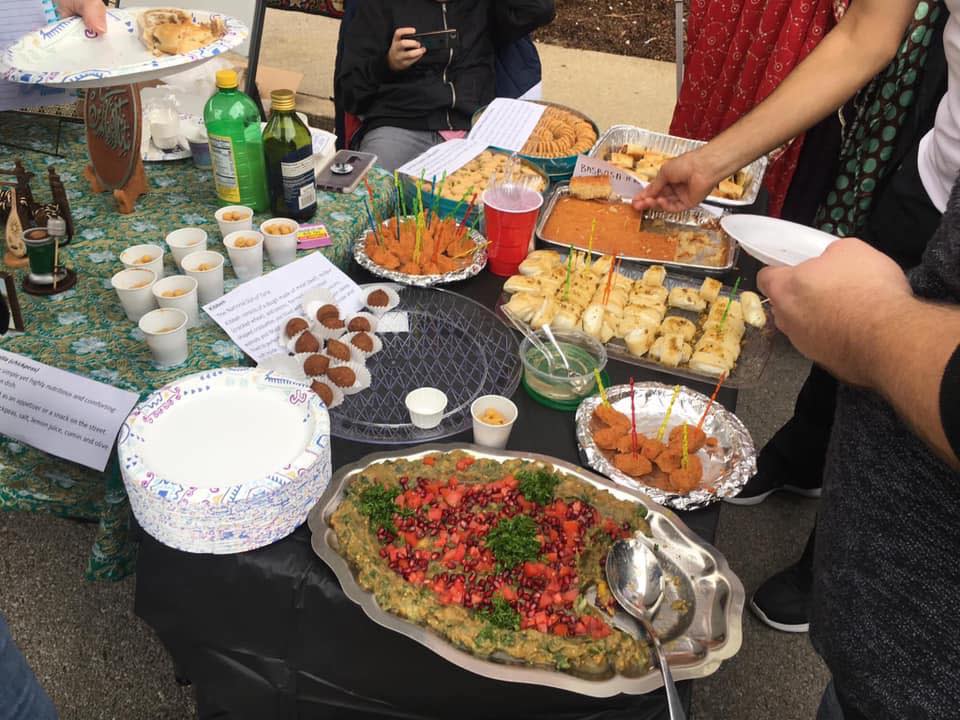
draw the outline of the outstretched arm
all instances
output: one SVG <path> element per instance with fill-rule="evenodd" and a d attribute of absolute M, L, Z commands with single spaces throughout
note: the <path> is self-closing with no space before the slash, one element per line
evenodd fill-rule
<path fill-rule="evenodd" d="M 791 268 L 766 268 L 757 276 L 760 288 L 770 298 L 777 326 L 788 336 L 798 350 L 848 383 L 873 389 L 884 397 L 922 440 L 955 469 L 960 469 L 960 463 L 945 427 L 941 409 L 944 401 L 958 403 L 960 398 L 948 398 L 960 385 L 960 365 L 952 358 L 960 346 L 960 306 L 932 303 L 915 297 L 900 268 L 890 259 L 860 240 L 845 239 L 834 242 L 822 256 Z"/>
<path fill-rule="evenodd" d="M 808 129 L 840 106 L 889 63 L 903 39 L 903 35 L 917 6 L 916 0 L 858 0 L 851 4 L 844 17 L 807 58 L 794 69 L 771 95 L 740 120 L 700 149 L 666 163 L 658 176 L 634 201 L 638 209 L 658 207 L 673 211 L 686 209 L 702 201 L 717 183 L 766 153 Z"/>

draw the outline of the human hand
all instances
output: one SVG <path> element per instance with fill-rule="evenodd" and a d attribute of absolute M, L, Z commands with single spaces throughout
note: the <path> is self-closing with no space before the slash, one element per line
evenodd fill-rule
<path fill-rule="evenodd" d="M 880 363 L 877 355 L 885 352 L 883 338 L 886 330 L 901 326 L 901 317 L 908 315 L 915 300 L 905 275 L 895 262 L 860 240 L 847 238 L 834 241 L 822 255 L 794 267 L 764 268 L 757 277 L 759 289 L 770 299 L 777 327 L 784 332 L 799 351 L 850 384 L 872 387 L 877 385 L 874 373 Z"/>
<path fill-rule="evenodd" d="M 700 151 L 692 151 L 667 161 L 652 182 L 633 199 L 633 206 L 638 210 L 658 208 L 672 212 L 679 212 L 696 206 L 706 198 L 721 179 L 716 177 L 706 156 Z"/>
<path fill-rule="evenodd" d="M 416 33 L 416 29 L 411 27 L 396 28 L 387 57 L 388 65 L 391 71 L 400 72 L 408 69 L 421 59 L 427 50 L 416 41 L 405 37 Z"/>
<path fill-rule="evenodd" d="M 87 28 L 101 35 L 107 31 L 106 14 L 106 9 L 102 0 L 57 0 L 57 7 L 62 17 L 80 16 Z"/>

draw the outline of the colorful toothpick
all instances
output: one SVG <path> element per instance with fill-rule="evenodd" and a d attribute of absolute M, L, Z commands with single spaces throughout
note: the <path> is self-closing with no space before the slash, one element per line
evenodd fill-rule
<path fill-rule="evenodd" d="M 689 460 L 689 448 L 688 425 L 685 421 L 682 427 L 681 463 L 681 468 L 685 470 L 688 466 Z"/>
<path fill-rule="evenodd" d="M 728 297 L 727 303 L 717 331 L 722 334 L 725 324 L 730 308 L 738 291 L 741 281 L 741 277 L 738 277 Z"/>
<path fill-rule="evenodd" d="M 593 247 L 596 228 L 596 217 L 592 221 L 592 222 L 588 245 L 588 263 L 587 265 L 588 269 L 592 267 L 593 261 Z"/>
<path fill-rule="evenodd" d="M 610 406 L 604 386 L 601 377 L 600 373 L 598 369 L 594 369 L 594 374 L 600 397 L 603 404 L 608 407 Z"/>
<path fill-rule="evenodd" d="M 636 427 L 635 398 L 634 381 L 632 376 L 630 379 L 631 407 L 631 429 L 632 451 L 635 458 L 638 456 L 638 439 Z"/>
<path fill-rule="evenodd" d="M 697 431 L 701 431 L 707 416 L 718 395 L 719 391 L 727 376 L 727 373 L 722 373 L 705 409 L 703 414 L 700 419 L 697 426 Z"/>
<path fill-rule="evenodd" d="M 662 441 L 673 410 L 674 405 L 679 395 L 681 389 L 679 385 L 674 385 L 673 393 L 664 418 L 658 430 L 657 437 L 658 441 Z"/>

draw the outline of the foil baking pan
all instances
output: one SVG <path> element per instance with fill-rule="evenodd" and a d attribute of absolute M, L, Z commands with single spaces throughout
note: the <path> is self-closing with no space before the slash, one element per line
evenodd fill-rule
<path fill-rule="evenodd" d="M 391 452 L 372 454 L 337 471 L 308 519 L 314 552 L 334 571 L 345 594 L 376 623 L 416 641 L 467 671 L 496 680 L 548 686 L 593 697 L 609 697 L 619 694 L 642 695 L 663 687 L 660 672 L 655 667 L 639 679 L 618 676 L 593 681 L 555 670 L 521 666 L 482 658 L 461 650 L 431 630 L 379 609 L 373 594 L 361 588 L 349 563 L 339 554 L 336 534 L 328 522 L 344 497 L 346 486 L 370 465 L 395 460 L 415 460 L 432 453 L 461 450 L 479 459 L 503 461 L 517 458 L 544 463 L 612 494 L 617 498 L 644 505 L 659 559 L 674 581 L 665 583 L 667 594 L 653 625 L 662 630 L 682 623 L 685 628 L 681 636 L 663 645 L 675 680 L 699 679 L 710 675 L 738 652 L 742 641 L 742 614 L 745 597 L 743 586 L 720 552 L 693 533 L 673 512 L 654 503 L 642 491 L 621 486 L 570 463 L 533 453 L 496 450 L 465 444 L 434 444 L 417 447 L 402 455 Z M 683 598 L 685 611 L 673 610 L 673 603 Z"/>
<path fill-rule="evenodd" d="M 602 426 L 592 419 L 594 411 L 602 401 L 597 395 L 581 402 L 576 414 L 576 430 L 582 458 L 590 467 L 621 485 L 643 492 L 655 502 L 676 510 L 691 510 L 703 508 L 723 498 L 737 495 L 756 471 L 756 450 L 750 433 L 736 415 L 714 402 L 702 428 L 707 435 L 715 437 L 720 442 L 716 448 L 702 448 L 697 454 L 704 466 L 703 481 L 699 489 L 683 494 L 659 488 L 632 477 L 617 469 L 612 462 L 613 453 L 599 448 L 594 441 L 593 431 Z M 637 432 L 655 438 L 668 409 L 674 390 L 672 386 L 651 382 L 635 383 L 634 392 Z M 695 428 L 709 403 L 709 397 L 682 386 L 671 413 L 665 436 L 674 428 L 685 422 Z M 608 400 L 614 408 L 627 416 L 631 416 L 630 385 L 610 387 L 606 392 Z"/>
<path fill-rule="evenodd" d="M 720 226 L 720 217 L 698 207 L 678 213 L 670 213 L 662 211 L 647 211 L 644 215 L 644 222 L 662 220 L 672 231 L 696 231 L 706 233 L 717 248 L 724 250 L 725 262 L 721 265 L 713 265 L 700 263 L 692 263 L 624 255 L 623 259 L 627 263 L 658 264 L 670 269 L 707 276 L 721 276 L 733 269 L 739 254 L 739 245 Z M 569 184 L 562 184 L 555 187 L 542 212 L 536 228 L 536 236 L 543 243 L 560 248 L 569 248 L 569 244 L 550 239 L 545 234 L 546 227 L 558 201 L 569 194 Z M 574 247 L 583 250 L 588 250 L 588 238 L 584 238 L 578 243 L 574 243 Z"/>
<path fill-rule="evenodd" d="M 760 329 L 746 324 L 739 358 L 724 383 L 724 387 L 738 389 L 753 387 L 759 383 L 765 371 L 773 350 L 773 339 L 777 333 L 769 317 L 767 325 Z M 609 358 L 662 373 L 670 374 L 692 381 L 714 385 L 719 378 L 693 370 L 688 367 L 673 367 L 662 364 L 646 356 L 638 357 L 630 353 L 623 338 L 612 338 L 605 346 Z M 695 278 L 677 275 L 667 275 L 664 284 L 668 291 L 676 287 L 700 288 L 702 280 Z M 677 316 L 688 319 L 699 327 L 699 312 L 668 308 L 665 317 Z M 623 265 L 619 273 L 636 280 L 641 279 L 645 267 Z M 497 301 L 496 313 L 508 323 L 503 306 L 509 302 L 511 296 L 504 292 Z M 729 296 L 733 289 L 724 285 L 720 296 Z"/>
<path fill-rule="evenodd" d="M 473 277 L 483 270 L 487 263 L 486 240 L 482 234 L 472 229 L 468 229 L 469 237 L 478 246 L 470 264 L 456 271 L 442 274 L 426 275 L 413 275 L 385 268 L 374 262 L 367 254 L 365 250 L 365 240 L 368 233 L 364 232 L 354 243 L 354 258 L 359 265 L 374 275 L 404 285 L 420 287 L 429 287 L 457 282 Z M 403 219 L 413 219 L 412 215 Z M 386 223 L 382 223 L 382 227 L 386 227 Z"/>
<path fill-rule="evenodd" d="M 651 150 L 674 156 L 680 155 L 703 146 L 705 142 L 659 133 L 629 125 L 617 125 L 610 127 L 601 137 L 588 155 L 603 160 L 610 150 L 628 143 L 641 145 Z M 715 204 L 736 207 L 751 205 L 756 202 L 769 161 L 765 155 L 743 168 L 746 178 L 743 197 L 739 199 L 731 199 L 710 195 L 705 200 Z"/>

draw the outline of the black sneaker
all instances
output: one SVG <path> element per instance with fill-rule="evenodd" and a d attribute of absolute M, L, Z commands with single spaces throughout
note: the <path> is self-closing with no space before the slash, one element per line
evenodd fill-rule
<path fill-rule="evenodd" d="M 785 632 L 802 633 L 809 632 L 810 572 L 801 562 L 778 573 L 767 580 L 756 590 L 749 603 L 750 608 L 763 623 L 777 630 Z"/>
<path fill-rule="evenodd" d="M 809 498 L 820 498 L 822 478 L 796 477 L 790 472 L 790 464 L 779 455 L 769 444 L 759 454 L 757 472 L 747 483 L 736 496 L 724 498 L 725 502 L 741 506 L 750 506 L 759 504 L 776 491 L 785 491 Z"/>

